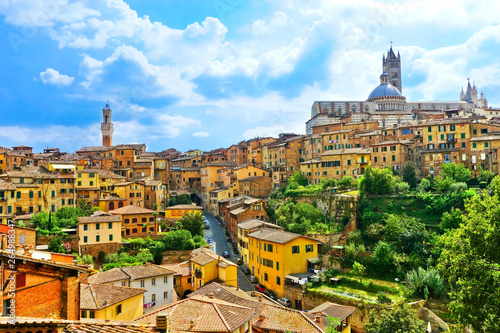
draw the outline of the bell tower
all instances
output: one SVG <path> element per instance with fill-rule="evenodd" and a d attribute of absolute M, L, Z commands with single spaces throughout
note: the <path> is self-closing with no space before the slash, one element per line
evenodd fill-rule
<path fill-rule="evenodd" d="M 108 147 L 112 146 L 113 125 L 111 120 L 112 118 L 112 111 L 109 106 L 109 101 L 108 101 L 102 111 L 103 113 L 103 120 L 101 124 L 102 140 L 102 144 L 104 147 Z"/>
<path fill-rule="evenodd" d="M 397 56 L 394 52 L 392 46 L 392 42 L 389 50 L 386 57 L 384 54 L 382 62 L 384 70 L 389 76 L 389 83 L 397 88 L 402 94 L 402 87 L 401 64 L 401 59 L 399 50 Z"/>

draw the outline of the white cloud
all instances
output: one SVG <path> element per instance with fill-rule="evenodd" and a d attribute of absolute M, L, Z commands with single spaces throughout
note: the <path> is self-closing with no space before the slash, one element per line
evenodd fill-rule
<path fill-rule="evenodd" d="M 198 132 L 193 133 L 193 136 L 198 137 L 209 137 L 210 135 L 210 133 L 202 131 Z"/>
<path fill-rule="evenodd" d="M 73 82 L 74 78 L 66 75 L 60 74 L 58 71 L 48 67 L 46 71 L 40 73 L 40 78 L 44 84 L 49 84 L 59 86 L 69 86 Z"/>

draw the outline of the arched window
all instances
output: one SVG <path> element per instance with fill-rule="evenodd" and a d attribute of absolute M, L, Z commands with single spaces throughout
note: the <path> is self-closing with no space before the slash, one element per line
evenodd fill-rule
<path fill-rule="evenodd" d="M 130 222 L 130 220 L 128 218 L 124 220 L 125 225 L 126 224 L 129 224 Z"/>
<path fill-rule="evenodd" d="M 132 230 L 132 234 L 136 234 L 137 233 L 137 229 L 135 228 L 133 229 Z"/>
<path fill-rule="evenodd" d="M 133 218 L 132 221 L 132 223 L 137 223 L 137 218 Z"/>
<path fill-rule="evenodd" d="M 120 201 L 118 204 L 118 208 L 124 207 L 123 206 L 123 202 Z"/>
<path fill-rule="evenodd" d="M 147 222 L 147 218 L 145 217 L 142 218 L 142 223 L 146 223 Z"/>
<path fill-rule="evenodd" d="M 153 232 L 155 231 L 154 227 L 150 227 L 149 229 L 152 233 Z"/>
<path fill-rule="evenodd" d="M 150 217 L 149 220 L 150 222 L 154 222 L 154 217 Z"/>
<path fill-rule="evenodd" d="M 147 232 L 147 228 L 145 227 L 143 227 L 142 230 L 143 233 L 146 233 Z"/>
<path fill-rule="evenodd" d="M 109 210 L 114 210 L 115 209 L 115 205 L 114 202 L 110 202 L 109 205 Z"/>

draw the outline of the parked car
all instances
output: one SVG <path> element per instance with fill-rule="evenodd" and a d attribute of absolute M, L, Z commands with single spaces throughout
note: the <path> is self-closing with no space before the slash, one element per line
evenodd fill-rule
<path fill-rule="evenodd" d="M 210 238 L 208 238 L 207 241 L 208 244 L 211 244 L 212 243 L 212 239 Z"/>
<path fill-rule="evenodd" d="M 210 229 L 210 224 L 207 222 L 204 223 L 204 228 L 206 229 Z"/>
<path fill-rule="evenodd" d="M 236 246 L 234 249 L 233 247 L 233 253 L 235 254 L 239 254 L 239 251 Z"/>
<path fill-rule="evenodd" d="M 257 277 L 256 277 L 253 275 L 252 274 L 249 278 L 250 282 L 253 284 L 258 283 L 258 281 Z"/>
<path fill-rule="evenodd" d="M 291 301 L 287 298 L 281 298 L 276 301 L 283 306 L 287 307 L 291 307 Z"/>
<path fill-rule="evenodd" d="M 223 253 L 223 257 L 225 258 L 229 258 L 230 255 L 229 255 L 228 251 L 224 251 Z"/>
<path fill-rule="evenodd" d="M 259 284 L 256 284 L 255 287 L 256 290 L 263 293 L 266 291 L 266 288 L 263 286 Z"/>
<path fill-rule="evenodd" d="M 241 265 L 242 263 L 242 259 L 241 258 L 237 258 L 236 261 L 237 265 Z"/>
<path fill-rule="evenodd" d="M 241 271 L 246 275 L 250 274 L 250 270 L 245 266 L 241 266 Z"/>

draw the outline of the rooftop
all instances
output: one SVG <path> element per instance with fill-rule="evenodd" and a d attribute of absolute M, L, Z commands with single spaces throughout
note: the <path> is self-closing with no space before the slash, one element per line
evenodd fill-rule
<path fill-rule="evenodd" d="M 80 284 L 80 308 L 87 310 L 100 310 L 128 299 L 142 294 L 148 290 L 141 288 L 134 288 L 102 284 Z"/>

